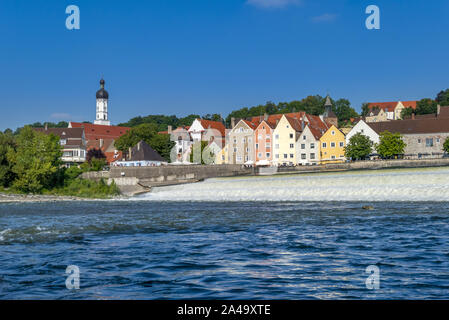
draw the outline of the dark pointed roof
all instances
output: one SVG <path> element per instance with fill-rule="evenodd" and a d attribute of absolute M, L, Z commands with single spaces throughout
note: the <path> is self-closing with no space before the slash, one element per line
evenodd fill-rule
<path fill-rule="evenodd" d="M 153 161 L 168 162 L 161 155 L 152 148 L 145 142 L 141 140 L 138 144 L 131 149 L 131 153 L 129 161 Z"/>
<path fill-rule="evenodd" d="M 108 99 L 109 97 L 109 96 L 108 92 L 104 89 L 105 82 L 102 78 L 100 81 L 100 90 L 97 91 L 96 96 L 97 99 Z"/>

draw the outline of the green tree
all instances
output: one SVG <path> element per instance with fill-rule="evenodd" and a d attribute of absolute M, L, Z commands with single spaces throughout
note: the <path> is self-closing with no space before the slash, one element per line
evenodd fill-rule
<path fill-rule="evenodd" d="M 212 164 L 210 163 L 214 161 L 215 156 L 213 151 L 211 150 L 207 141 L 197 141 L 192 145 L 191 149 L 192 148 L 190 155 L 190 162 L 193 163 L 197 163 L 198 161 L 197 156 L 198 158 L 201 153 L 201 163 L 202 165 L 207 164 Z M 201 152 L 198 151 L 201 150 Z M 196 157 L 193 156 L 196 155 Z"/>
<path fill-rule="evenodd" d="M 346 158 L 349 158 L 353 160 L 363 160 L 367 158 L 371 154 L 373 150 L 373 142 L 366 136 L 361 133 L 357 133 L 350 138 L 349 142 L 345 148 L 345 154 Z"/>
<path fill-rule="evenodd" d="M 443 145 L 443 150 L 447 153 L 449 153 L 449 137 L 447 138 L 446 139 Z"/>
<path fill-rule="evenodd" d="M 436 99 L 437 103 L 441 105 L 442 106 L 449 106 L 449 89 L 447 89 L 442 91 L 437 95 Z"/>
<path fill-rule="evenodd" d="M 61 172 L 60 167 L 61 163 L 62 149 L 59 142 L 59 137 L 52 134 L 48 135 L 34 131 L 30 126 L 26 126 L 21 131 L 16 140 L 17 144 L 16 150 L 9 149 L 8 156 L 8 160 L 12 165 L 12 170 L 16 177 L 12 187 L 20 192 L 35 193 L 40 193 L 45 189 L 51 189 L 56 185 L 61 177 Z"/>
<path fill-rule="evenodd" d="M 402 138 L 402 136 L 398 133 L 392 133 L 388 131 L 385 131 L 381 133 L 379 138 L 380 140 L 379 144 L 376 147 L 377 152 L 384 158 L 388 158 L 389 159 L 397 157 L 404 154 L 404 152 L 406 145 Z"/>
<path fill-rule="evenodd" d="M 14 138 L 11 132 L 5 133 L 0 133 L 0 187 L 9 187 L 12 183 L 15 178 L 15 174 L 12 170 L 12 165 L 8 159 L 8 152 L 14 152 L 16 146 Z"/>
<path fill-rule="evenodd" d="M 369 107 L 369 103 L 363 103 L 362 106 L 361 111 L 362 109 L 361 116 L 365 117 L 366 116 L 367 116 L 370 110 Z"/>
<path fill-rule="evenodd" d="M 142 124 L 132 129 L 126 134 L 117 139 L 114 144 L 117 149 L 123 152 L 127 152 L 130 147 L 134 147 L 139 141 L 143 140 L 168 161 L 170 160 L 170 152 L 174 145 L 174 142 L 170 141 L 170 136 L 166 135 L 158 134 L 158 128 L 156 124 L 150 123 L 152 124 Z"/>
<path fill-rule="evenodd" d="M 416 112 L 415 111 L 413 108 L 409 107 L 406 108 L 401 111 L 401 118 L 404 119 L 411 117 L 412 114 Z"/>
<path fill-rule="evenodd" d="M 437 102 L 428 98 L 426 98 L 419 101 L 418 101 L 416 110 L 416 114 L 419 115 L 436 113 L 437 111 Z"/>
<path fill-rule="evenodd" d="M 335 102 L 334 109 L 334 111 L 337 117 L 340 124 L 347 123 L 351 118 L 355 118 L 359 117 L 359 114 L 352 108 L 350 103 L 349 100 L 345 99 L 340 99 Z"/>

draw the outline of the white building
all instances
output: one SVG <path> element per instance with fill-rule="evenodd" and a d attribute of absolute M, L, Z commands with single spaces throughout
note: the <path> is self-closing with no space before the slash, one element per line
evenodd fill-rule
<path fill-rule="evenodd" d="M 378 144 L 379 142 L 379 134 L 370 127 L 365 121 L 361 120 L 352 128 L 352 129 L 346 136 L 346 144 L 348 144 L 352 136 L 356 135 L 354 134 L 360 133 L 368 137 L 374 144 Z"/>

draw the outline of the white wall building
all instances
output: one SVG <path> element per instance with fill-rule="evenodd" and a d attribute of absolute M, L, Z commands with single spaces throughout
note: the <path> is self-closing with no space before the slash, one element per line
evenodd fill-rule
<path fill-rule="evenodd" d="M 365 121 L 361 120 L 360 120 L 352 129 L 346 136 L 346 144 L 348 144 L 350 140 L 351 137 L 358 133 L 360 133 L 370 138 L 370 139 L 374 144 L 378 144 L 379 142 L 379 134 L 377 134 Z"/>

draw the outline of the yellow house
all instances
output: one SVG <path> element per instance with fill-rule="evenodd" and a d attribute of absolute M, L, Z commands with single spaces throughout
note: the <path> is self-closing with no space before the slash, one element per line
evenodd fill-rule
<path fill-rule="evenodd" d="M 228 151 L 228 144 L 227 144 L 214 156 L 216 156 L 215 163 L 220 165 L 223 164 L 227 164 L 228 154 L 227 149 Z"/>
<path fill-rule="evenodd" d="M 283 115 L 277 124 L 274 130 L 273 134 L 274 138 L 273 143 L 273 152 L 274 150 L 273 164 L 278 165 L 293 165 L 297 164 L 296 151 L 296 141 L 301 131 L 301 125 L 299 119 L 292 117 L 288 117 Z"/>
<path fill-rule="evenodd" d="M 345 153 L 345 135 L 336 127 L 333 124 L 323 135 L 320 139 L 321 155 L 321 164 L 332 163 L 337 163 L 344 162 L 346 159 L 344 155 Z"/>

